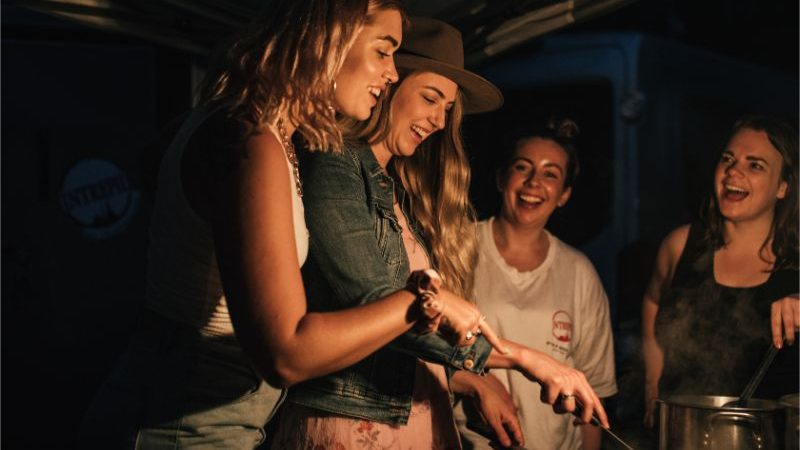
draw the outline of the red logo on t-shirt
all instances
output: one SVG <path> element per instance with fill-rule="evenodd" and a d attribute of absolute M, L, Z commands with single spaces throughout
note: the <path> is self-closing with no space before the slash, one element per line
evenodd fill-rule
<path fill-rule="evenodd" d="M 562 310 L 559 310 L 554 313 L 552 320 L 552 329 L 553 335 L 558 341 L 565 342 L 570 342 L 572 334 L 572 318 L 568 313 Z"/>

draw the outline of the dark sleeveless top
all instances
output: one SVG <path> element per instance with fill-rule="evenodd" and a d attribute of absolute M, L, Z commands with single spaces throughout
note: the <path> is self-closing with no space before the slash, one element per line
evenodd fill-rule
<path fill-rule="evenodd" d="M 800 277 L 796 269 L 774 271 L 765 283 L 752 287 L 741 288 L 722 286 L 715 281 L 713 267 L 714 251 L 702 245 L 703 226 L 692 223 L 684 250 L 678 262 L 672 282 L 662 299 L 656 321 L 656 336 L 664 351 L 664 368 L 660 384 L 661 397 L 672 394 L 718 395 L 738 396 L 756 370 L 771 342 L 770 311 L 772 302 L 799 291 Z M 754 396 L 758 398 L 776 398 L 784 394 L 798 392 L 799 342 L 791 346 L 786 345 L 778 353 Z"/>

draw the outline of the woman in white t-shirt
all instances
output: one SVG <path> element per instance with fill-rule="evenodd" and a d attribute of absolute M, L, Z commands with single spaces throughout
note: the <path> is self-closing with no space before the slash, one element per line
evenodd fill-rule
<path fill-rule="evenodd" d="M 557 360 L 584 372 L 591 386 L 602 399 L 616 393 L 613 346 L 607 297 L 594 268 L 585 255 L 556 238 L 544 228 L 555 209 L 565 205 L 571 194 L 573 181 L 578 171 L 578 163 L 573 141 L 578 129 L 570 119 L 558 123 L 550 123 L 541 131 L 517 141 L 513 154 L 497 175 L 497 185 L 504 201 L 498 216 L 479 223 L 479 261 L 475 273 L 474 296 L 480 309 L 500 336 L 545 352 Z M 506 388 L 519 414 L 527 449 L 600 449 L 601 429 L 592 425 L 575 426 L 571 417 L 554 414 L 552 410 L 539 402 L 540 386 L 511 371 L 493 369 L 488 380 L 498 389 Z M 485 439 L 462 426 L 462 437 L 476 448 L 491 448 Z M 469 421 L 480 420 L 472 416 L 470 404 L 464 406 Z"/>

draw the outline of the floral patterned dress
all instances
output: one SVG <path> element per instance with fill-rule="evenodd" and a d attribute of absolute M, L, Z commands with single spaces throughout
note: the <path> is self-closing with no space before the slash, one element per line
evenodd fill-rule
<path fill-rule="evenodd" d="M 272 450 L 348 450 L 353 449 L 376 450 L 443 450 L 462 449 L 454 422 L 447 378 L 444 366 L 417 360 L 411 410 L 407 425 L 387 424 L 329 413 L 287 402 L 283 407 L 280 420 L 272 446 Z M 411 271 L 429 268 L 427 253 L 411 232 L 399 207 L 395 204 L 395 212 L 403 230 L 403 239 L 409 261 Z"/>

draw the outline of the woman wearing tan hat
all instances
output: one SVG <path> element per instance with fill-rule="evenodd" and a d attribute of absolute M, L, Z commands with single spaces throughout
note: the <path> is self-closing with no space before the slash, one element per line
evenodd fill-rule
<path fill-rule="evenodd" d="M 459 32 L 444 23 L 429 19 L 415 19 L 405 36 L 403 45 L 395 56 L 403 80 L 379 106 L 370 121 L 353 128 L 359 139 L 340 155 L 314 154 L 303 164 L 306 218 L 310 233 L 309 258 L 303 273 L 311 310 L 330 310 L 356 306 L 405 287 L 410 272 L 435 268 L 443 287 L 463 296 L 470 291 L 471 273 L 475 260 L 475 224 L 467 193 L 470 173 L 459 130 L 462 113 L 494 110 L 502 104 L 502 95 L 491 83 L 463 69 L 463 50 Z M 546 387 L 542 398 L 561 411 L 574 411 L 577 397 L 586 405 L 581 420 L 588 421 L 593 411 L 607 424 L 603 409 L 582 374 L 540 353 L 505 340 L 505 353 L 493 351 L 477 327 L 465 336 L 468 347 L 448 346 L 437 333 L 408 332 L 368 358 L 340 372 L 297 385 L 290 390 L 273 448 L 461 448 L 452 415 L 445 367 L 479 373 L 486 367 L 515 368 Z"/>
<path fill-rule="evenodd" d="M 311 148 L 335 151 L 343 145 L 336 114 L 366 120 L 389 82 L 397 80 L 392 56 L 402 39 L 402 10 L 398 0 L 275 0 L 233 41 L 210 72 L 199 107 L 188 116 L 162 160 L 150 236 L 145 308 L 127 351 L 84 417 L 80 448 L 255 448 L 264 438 L 264 425 L 285 396 L 282 387 L 345 368 L 395 339 L 421 319 L 418 296 L 408 292 L 393 293 L 366 306 L 327 313 L 308 313 L 300 271 L 306 256 L 308 236 L 303 217 L 302 190 L 291 135 L 300 134 Z M 477 309 L 464 300 L 449 298 L 446 327 L 457 329 L 459 338 L 481 321 Z"/>

